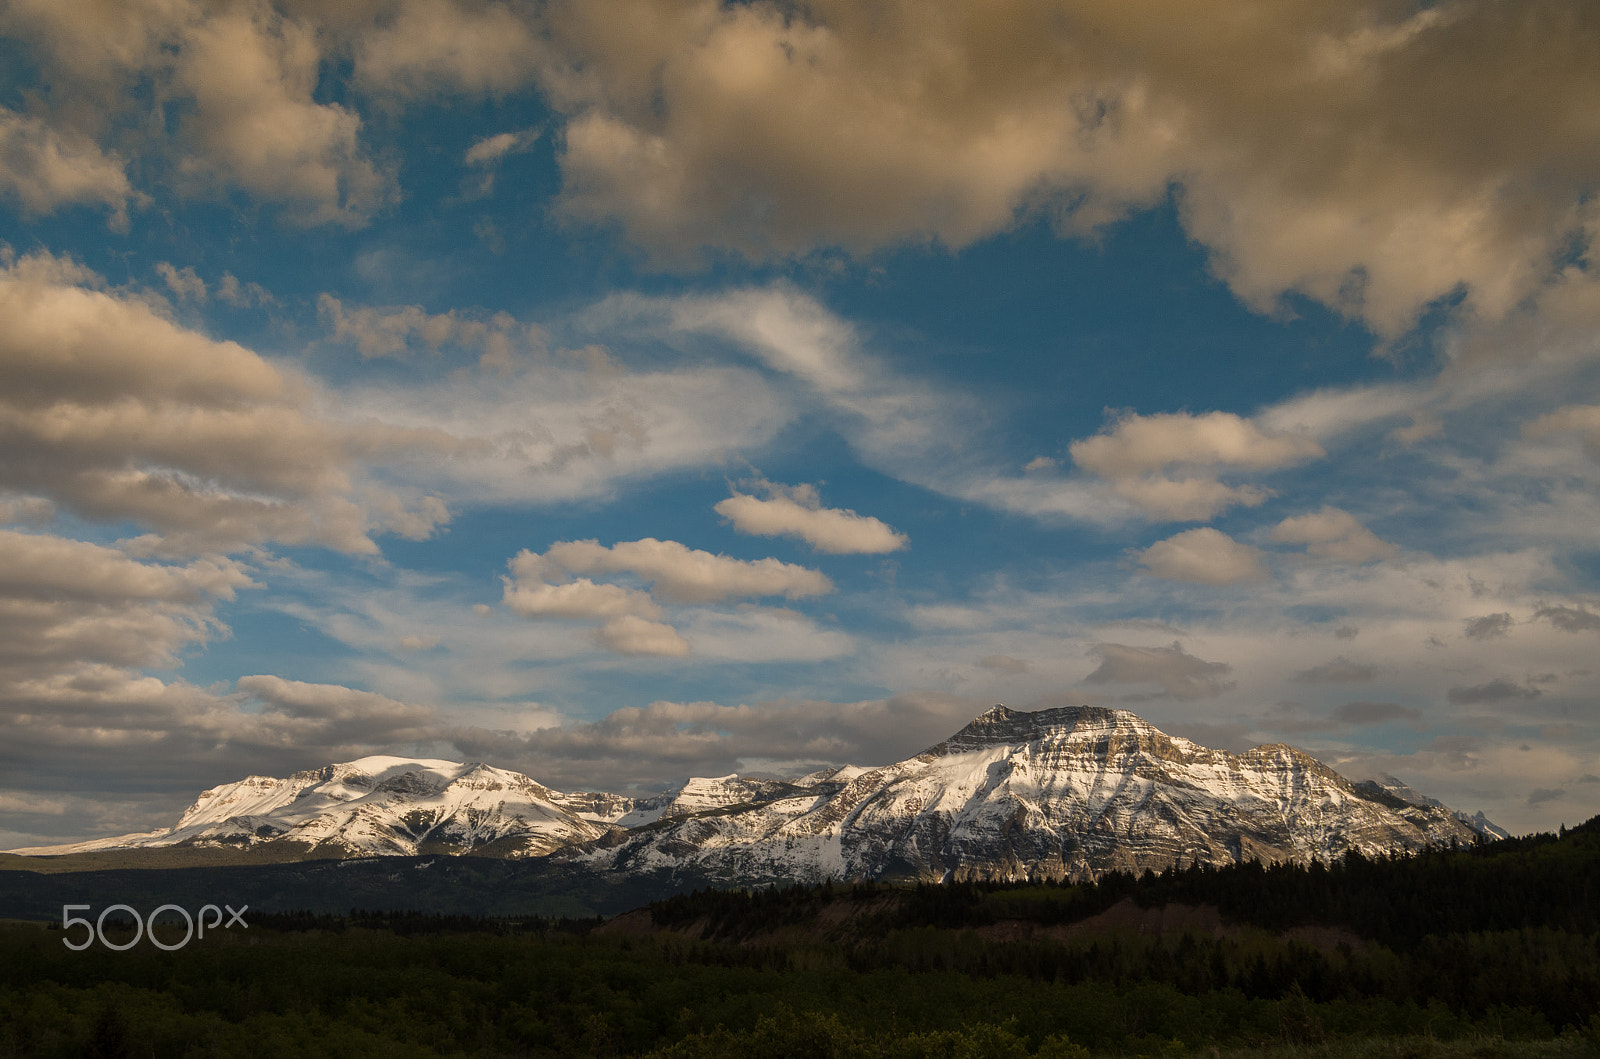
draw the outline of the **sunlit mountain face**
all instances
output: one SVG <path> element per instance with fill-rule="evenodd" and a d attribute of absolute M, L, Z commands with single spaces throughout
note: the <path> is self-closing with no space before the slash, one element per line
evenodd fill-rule
<path fill-rule="evenodd" d="M 1473 818 L 1403 786 L 1352 782 L 1299 750 L 1277 743 L 1236 755 L 1165 734 L 1129 711 L 1075 706 L 1023 714 L 996 705 L 941 742 L 906 760 L 879 767 L 844 766 L 785 781 L 737 776 L 697 778 L 650 798 L 551 791 L 526 776 L 487 765 L 373 756 L 281 778 L 254 777 L 206 790 L 171 828 L 91 842 L 18 850 L 29 857 L 140 851 L 146 867 L 220 853 L 247 854 L 247 861 L 385 857 L 448 854 L 530 860 L 597 890 L 633 884 L 659 896 L 709 885 L 733 888 L 839 881 L 1086 880 L 1108 873 L 1257 862 L 1331 863 L 1348 854 L 1375 856 L 1474 843 L 1505 836 L 1480 813 Z"/>
<path fill-rule="evenodd" d="M 1522 833 L 1586 819 L 1600 804 L 1600 297 L 1596 253 L 1600 11 L 1548 4 L 1301 5 L 1213 16 L 1172 0 L 1135 10 L 1031 0 L 994 13 L 955 3 L 534 4 L 496 0 L 379 0 L 357 4 L 136 2 L 97 8 L 13 2 L 0 18 L 0 849 L 167 830 L 201 789 L 379 758 L 426 765 L 440 843 L 472 849 L 524 833 L 573 849 L 622 824 L 547 795 L 602 790 L 643 813 L 696 777 L 729 777 L 773 791 L 851 764 L 912 761 L 999 700 L 1021 715 L 1070 706 L 1134 712 L 1165 737 L 1239 757 L 1278 743 L 1405 803 L 1416 790 Z M 499 824 L 452 813 L 466 762 L 491 762 L 521 794 Z M 295 829 L 318 817 L 310 801 L 230 812 Z"/>

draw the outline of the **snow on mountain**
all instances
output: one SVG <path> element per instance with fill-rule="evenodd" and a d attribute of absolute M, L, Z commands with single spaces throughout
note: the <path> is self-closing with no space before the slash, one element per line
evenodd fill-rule
<path fill-rule="evenodd" d="M 1482 810 L 1471 816 L 1459 810 L 1451 810 L 1440 801 L 1420 793 L 1393 776 L 1385 775 L 1376 778 L 1357 782 L 1357 786 L 1369 787 L 1385 792 L 1413 805 L 1435 807 L 1447 810 L 1456 818 L 1486 838 L 1497 839 L 1509 837 L 1509 833 L 1488 820 Z"/>
<path fill-rule="evenodd" d="M 329 856 L 406 855 L 440 852 L 539 856 L 565 845 L 598 839 L 613 829 L 582 818 L 554 801 L 554 793 L 524 775 L 479 763 L 373 756 L 295 774 L 285 779 L 255 776 L 204 791 L 172 829 L 62 846 L 30 848 L 13 852 L 44 855 L 111 849 L 188 845 L 249 847 L 267 843 L 293 844 Z"/>
<path fill-rule="evenodd" d="M 1481 816 L 1469 818 L 1391 779 L 1354 783 L 1292 746 L 1267 745 L 1236 755 L 1165 734 L 1130 712 L 1086 706 L 1025 713 L 995 706 L 951 737 L 912 758 L 877 768 L 843 766 L 789 781 L 730 776 L 691 779 L 675 789 L 641 798 L 599 792 L 557 793 L 520 774 L 479 763 L 373 756 L 276 779 L 256 776 L 205 791 L 170 830 L 13 852 L 39 854 L 183 845 L 251 847 L 277 843 L 321 857 L 440 853 L 540 857 L 579 872 L 647 873 L 686 883 L 744 885 L 806 880 L 1079 877 L 1113 869 L 1141 871 L 1174 863 L 1333 858 L 1353 849 L 1369 855 L 1505 834 Z"/>
<path fill-rule="evenodd" d="M 1193 861 L 1218 864 L 1254 857 L 1269 861 L 1417 849 L 1431 842 L 1471 841 L 1478 833 L 1443 807 L 1413 804 L 1354 784 L 1299 750 L 1283 745 L 1261 746 L 1237 756 L 1165 734 L 1127 711 L 1082 706 L 1022 714 L 997 706 L 943 742 L 910 759 L 876 769 L 814 774 L 763 804 L 736 813 L 698 814 L 603 847 L 568 850 L 558 856 L 607 870 L 646 871 L 747 884 L 832 877 L 894 879 L 1077 877 L 1112 869 L 1139 871 Z"/>

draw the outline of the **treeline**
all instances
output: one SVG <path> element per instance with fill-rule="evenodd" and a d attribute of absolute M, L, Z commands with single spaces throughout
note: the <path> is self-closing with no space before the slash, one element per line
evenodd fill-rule
<path fill-rule="evenodd" d="M 0 923 L 0 1057 L 107 1055 L 813 1056 L 1083 1056 L 1083 1052 L 1175 1059 L 1208 1048 L 1318 1046 L 1324 1059 L 1575 1059 L 1600 1052 L 1600 935 L 1591 898 L 1600 850 L 1599 819 L 1569 832 L 1399 858 L 1348 858 L 1323 866 L 1180 868 L 1077 885 L 825 886 L 691 894 L 653 905 L 648 916 L 595 931 L 596 920 L 506 919 L 353 910 L 338 916 L 298 912 L 251 916 L 249 929 L 217 932 L 171 953 L 140 943 L 125 951 L 65 949 L 62 931 Z M 1120 903 L 1216 905 L 1232 925 L 1154 933 L 1071 925 Z"/>
<path fill-rule="evenodd" d="M 1431 935 L 1548 929 L 1583 935 L 1600 934 L 1600 820 L 1600 815 L 1571 830 L 1373 858 L 1352 851 L 1334 862 L 1261 864 L 1257 859 L 1221 867 L 1173 865 L 1159 873 L 1107 873 L 1090 882 L 959 882 L 919 885 L 895 900 L 893 913 L 861 926 L 865 930 L 926 926 L 961 929 L 1016 918 L 1041 925 L 1071 924 L 1097 914 L 1128 898 L 1145 908 L 1174 904 L 1214 906 L 1230 921 L 1280 932 L 1298 926 L 1336 926 L 1389 947 L 1409 950 Z M 705 919 L 723 936 L 736 936 L 802 921 L 835 899 L 863 902 L 895 890 L 878 884 L 820 884 L 750 890 L 703 890 L 650 904 L 653 922 L 668 927 Z"/>

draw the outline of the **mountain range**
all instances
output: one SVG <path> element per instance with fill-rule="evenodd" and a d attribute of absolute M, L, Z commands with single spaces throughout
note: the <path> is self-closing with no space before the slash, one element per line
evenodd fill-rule
<path fill-rule="evenodd" d="M 139 850 L 215 848 L 275 852 L 301 859 L 463 855 L 543 861 L 565 875 L 652 878 L 660 888 L 818 881 L 827 878 L 902 881 L 1088 877 L 1109 870 L 1144 871 L 1174 864 L 1333 859 L 1352 849 L 1368 855 L 1505 836 L 1480 813 L 1470 818 L 1390 778 L 1353 782 L 1298 749 L 1277 743 L 1234 754 L 1168 735 L 1128 711 L 1086 706 L 1023 713 L 996 705 L 947 739 L 913 757 L 881 767 L 844 766 L 789 780 L 730 776 L 692 779 L 672 790 L 642 798 L 601 792 L 560 793 L 516 772 L 483 764 L 377 755 L 278 778 L 254 776 L 204 791 L 173 827 L 136 835 L 10 852 L 31 856 Z"/>

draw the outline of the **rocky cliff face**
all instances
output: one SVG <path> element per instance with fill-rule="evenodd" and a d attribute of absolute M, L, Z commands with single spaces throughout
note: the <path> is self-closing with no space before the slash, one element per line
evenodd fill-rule
<path fill-rule="evenodd" d="M 689 884 L 751 885 L 830 878 L 904 880 L 1058 878 L 1183 864 L 1338 857 L 1352 848 L 1369 855 L 1500 833 L 1480 817 L 1472 820 L 1395 782 L 1355 784 L 1293 747 L 1269 744 L 1236 756 L 1166 734 L 1129 712 L 1084 706 L 1023 714 L 997 705 L 948 739 L 912 758 L 878 768 L 843 767 L 786 782 L 734 776 L 693 779 L 679 788 L 647 798 L 551 791 L 524 775 L 478 764 L 375 756 L 278 779 L 254 777 L 205 792 L 171 830 L 20 853 L 51 853 L 154 846 L 295 844 L 318 855 L 355 856 L 449 853 L 552 858 L 567 869 L 650 875 Z"/>
<path fill-rule="evenodd" d="M 732 813 L 695 815 L 629 835 L 620 846 L 568 853 L 614 870 L 660 871 L 750 883 L 827 877 L 926 880 L 973 878 L 1079 877 L 1107 870 L 1161 869 L 1176 862 L 1224 863 L 1255 857 L 1268 861 L 1416 849 L 1430 842 L 1471 841 L 1478 832 L 1443 807 L 1418 805 L 1351 783 L 1308 755 L 1285 745 L 1262 746 L 1238 756 L 1167 735 L 1129 712 L 1083 706 L 1023 714 L 995 706 L 949 739 L 913 758 L 839 780 L 824 772 L 760 805 Z"/>

